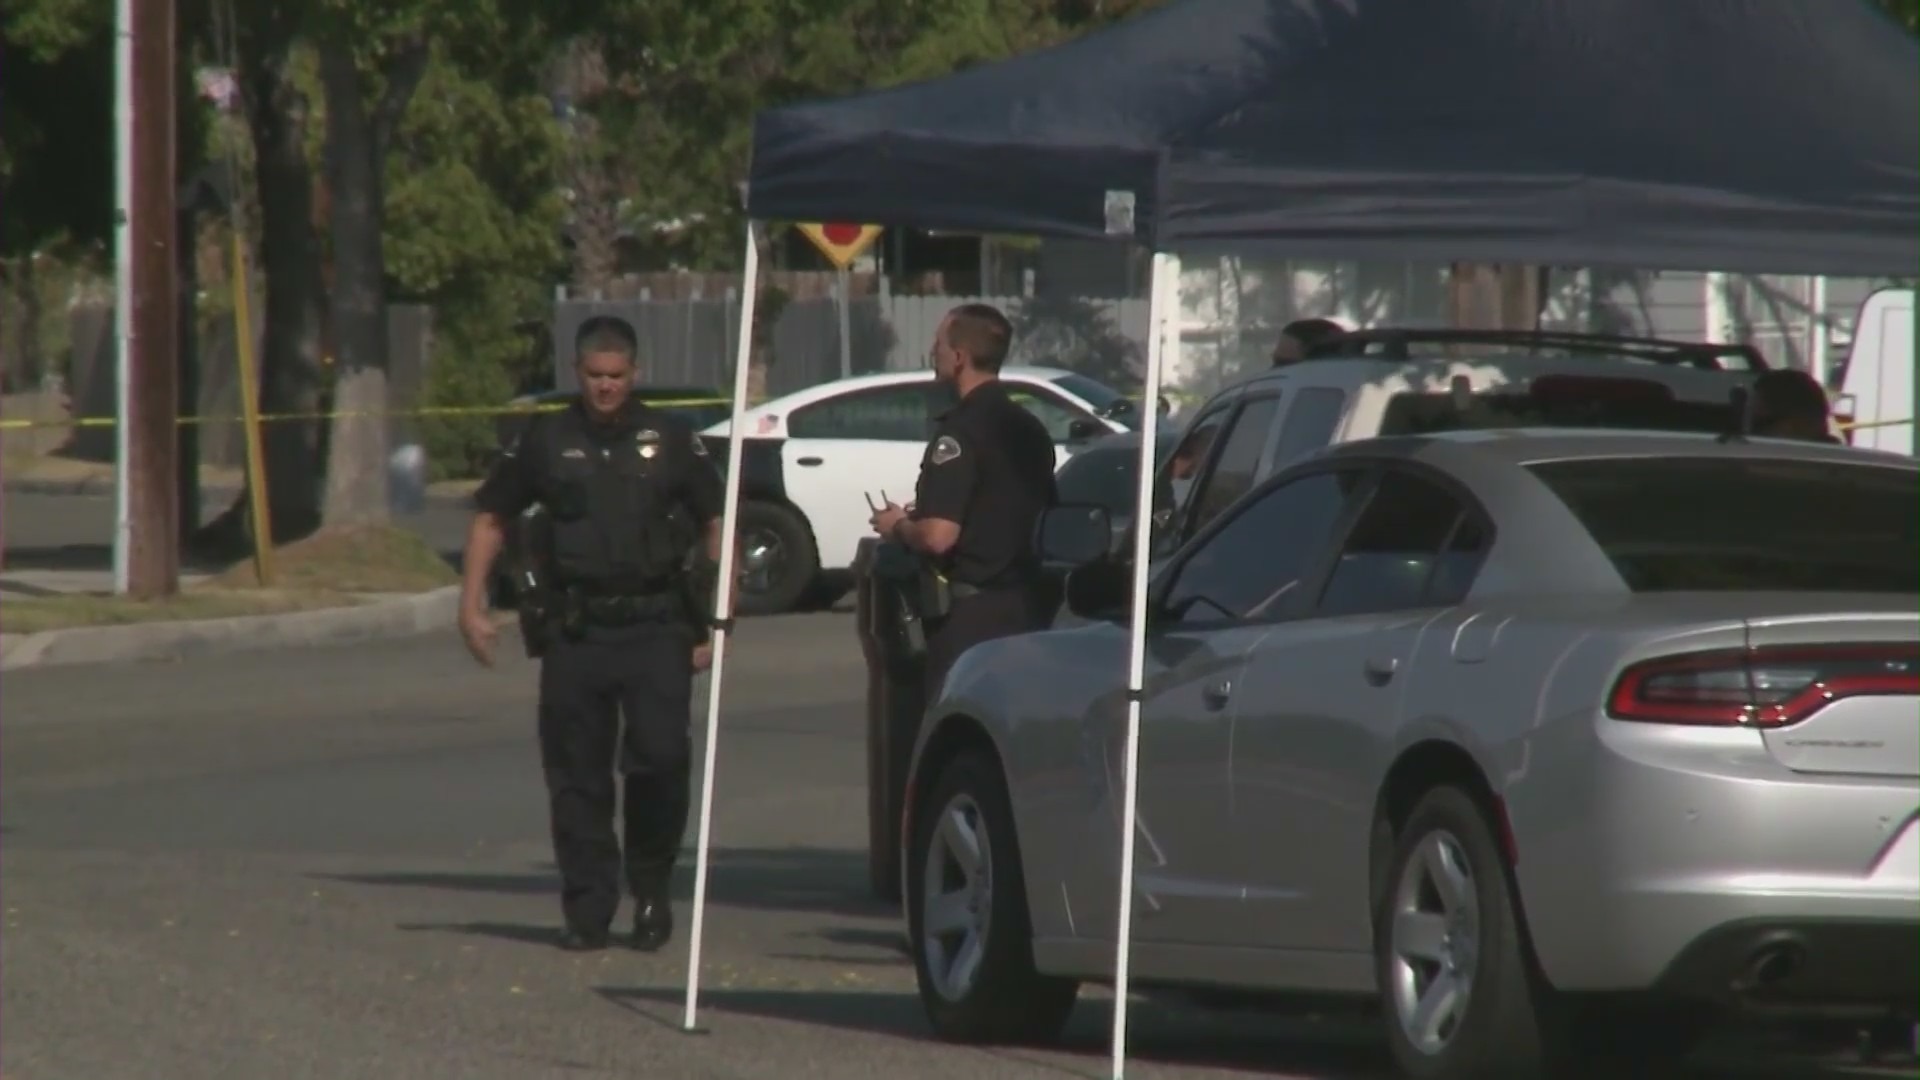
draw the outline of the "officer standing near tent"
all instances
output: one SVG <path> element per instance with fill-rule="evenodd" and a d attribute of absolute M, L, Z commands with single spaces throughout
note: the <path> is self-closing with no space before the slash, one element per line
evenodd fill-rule
<path fill-rule="evenodd" d="M 950 311 L 937 331 L 930 356 L 939 386 L 953 398 L 924 454 L 911 511 L 888 502 L 870 518 L 875 532 L 917 553 L 923 559 L 923 613 L 928 625 L 926 686 L 929 697 L 936 695 L 951 664 L 973 644 L 1043 627 L 1051 609 L 1043 588 L 1033 537 L 1041 514 L 1056 501 L 1054 442 L 1042 422 L 1008 395 L 998 376 L 1011 347 L 1012 326 L 1003 314 L 988 304 L 964 304 Z"/>
<path fill-rule="evenodd" d="M 549 520 L 542 574 L 551 579 L 548 641 L 530 651 L 540 655 L 538 734 L 562 889 L 563 949 L 604 949 L 619 905 L 622 869 L 636 902 L 632 945 L 655 951 L 671 937 L 670 876 L 686 830 L 690 793 L 690 707 L 693 676 L 713 660 L 704 626 L 712 610 L 723 491 L 720 476 L 689 424 L 631 398 L 638 347 L 632 328 L 618 318 L 598 317 L 585 321 L 575 338 L 580 396 L 561 412 L 537 415 L 505 452 L 477 493 L 465 558 L 459 629 L 477 661 L 491 665 L 494 628 L 484 609 L 485 582 L 508 527 L 537 502 Z M 624 857 L 613 827 L 617 769 L 623 778 Z"/>

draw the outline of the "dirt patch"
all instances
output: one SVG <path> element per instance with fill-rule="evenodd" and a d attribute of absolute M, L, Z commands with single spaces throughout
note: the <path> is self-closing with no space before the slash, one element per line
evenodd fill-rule
<path fill-rule="evenodd" d="M 308 538 L 277 548 L 272 555 L 273 584 L 276 589 L 322 591 L 338 593 L 417 593 L 458 583 L 458 575 L 442 556 L 414 532 L 382 525 L 326 527 Z M 216 585 L 237 588 L 259 585 L 259 579 L 251 559 L 238 563 L 214 579 Z"/>
<path fill-rule="evenodd" d="M 199 620 L 347 607 L 365 602 L 363 598 L 336 591 L 245 588 L 239 589 L 207 585 L 184 590 L 172 598 L 154 601 L 140 601 L 118 596 L 89 594 L 65 594 L 56 596 L 8 598 L 0 614 L 0 631 L 24 634 L 58 629 L 107 626 L 160 621 Z"/>

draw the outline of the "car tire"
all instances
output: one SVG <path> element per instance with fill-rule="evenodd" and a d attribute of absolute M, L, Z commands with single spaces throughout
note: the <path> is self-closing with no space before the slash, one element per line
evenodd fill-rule
<path fill-rule="evenodd" d="M 1396 840 L 1390 866 L 1374 905 L 1375 964 L 1389 1046 L 1402 1074 L 1412 1080 L 1542 1080 L 1555 1076 L 1545 997 L 1539 988 L 1507 869 L 1485 812 L 1472 794 L 1448 785 L 1428 792 L 1417 804 Z"/>
<path fill-rule="evenodd" d="M 957 1043 L 1030 1044 L 1056 1039 L 1075 1004 L 1078 982 L 1037 973 L 1032 960 L 1031 929 L 1023 871 L 1005 782 L 997 763 L 987 754 L 967 750 L 942 768 L 914 815 L 905 878 L 909 933 L 920 996 L 933 1029 L 940 1037 Z M 928 934 L 936 918 L 944 932 Z M 929 884 L 943 886 L 930 896 Z"/>
<path fill-rule="evenodd" d="M 797 511 L 784 505 L 756 500 L 741 502 L 739 509 L 738 533 L 744 547 L 762 540 L 777 546 L 778 556 L 763 587 L 750 588 L 742 581 L 737 609 L 741 614 L 756 615 L 780 614 L 794 610 L 814 584 L 819 572 L 818 556 L 809 525 Z"/>

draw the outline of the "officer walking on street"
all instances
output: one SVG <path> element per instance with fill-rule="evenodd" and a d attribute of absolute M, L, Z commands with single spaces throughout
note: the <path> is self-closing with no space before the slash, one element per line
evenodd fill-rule
<path fill-rule="evenodd" d="M 965 304 L 950 311 L 935 334 L 931 357 L 939 387 L 952 399 L 924 453 L 911 511 L 888 502 L 870 518 L 875 532 L 921 555 L 941 597 L 927 613 L 927 694 L 937 695 L 949 667 L 968 648 L 984 641 L 1044 627 L 1052 609 L 1043 593 L 1034 535 L 1040 515 L 1055 502 L 1055 447 L 1043 422 L 1010 398 L 998 375 L 1011 346 L 1012 326 L 1001 312 L 986 304 Z"/>
<path fill-rule="evenodd" d="M 613 317 L 594 317 L 575 336 L 580 396 L 557 413 L 537 414 L 502 456 L 479 490 L 465 554 L 459 629 L 476 660 L 491 665 L 495 628 L 485 610 L 485 583 L 510 527 L 536 503 L 547 517 L 544 573 L 552 582 L 551 636 L 540 653 L 538 739 L 550 803 L 552 838 L 562 883 L 563 949 L 605 948 L 619 903 L 622 871 L 635 899 L 633 946 L 655 951 L 671 937 L 670 878 L 689 816 L 692 680 L 713 659 L 707 632 L 719 546 L 722 487 L 719 474 L 689 424 L 632 398 L 638 348 L 632 327 Z M 624 850 L 614 831 L 615 769 L 624 777 Z"/>

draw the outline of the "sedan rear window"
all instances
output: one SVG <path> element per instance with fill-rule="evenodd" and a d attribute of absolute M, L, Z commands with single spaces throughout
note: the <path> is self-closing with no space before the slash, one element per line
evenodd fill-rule
<path fill-rule="evenodd" d="M 1585 459 L 1534 463 L 1527 468 L 1567 505 L 1634 591 L 1844 591 L 1885 593 L 1920 593 L 1920 474 L 1908 468 L 1781 459 L 1663 458 Z"/>

